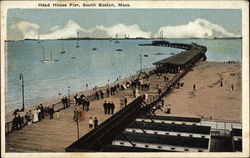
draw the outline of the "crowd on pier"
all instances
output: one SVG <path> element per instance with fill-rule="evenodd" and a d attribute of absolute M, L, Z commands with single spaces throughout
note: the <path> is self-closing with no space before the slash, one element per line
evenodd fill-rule
<path fill-rule="evenodd" d="M 54 117 L 54 114 L 58 112 L 54 110 L 54 106 L 50 105 L 52 106 L 45 107 L 41 104 L 35 108 L 31 110 L 29 110 L 25 113 L 24 117 L 21 117 L 20 113 L 23 112 L 18 109 L 16 109 L 13 113 L 14 119 L 13 117 L 12 124 L 12 130 L 16 130 L 20 129 L 24 126 L 34 124 L 32 123 L 36 123 L 40 121 L 41 121 L 47 116 L 51 119 L 55 118 Z"/>
<path fill-rule="evenodd" d="M 56 110 L 55 109 L 54 105 L 44 106 L 41 104 L 35 108 L 27 111 L 24 117 L 20 117 L 20 111 L 16 109 L 14 113 L 13 112 L 14 118 L 12 122 L 12 130 L 17 130 L 21 128 L 26 125 L 30 125 L 37 122 L 42 121 L 46 116 L 50 119 L 59 118 L 60 116 L 60 110 L 68 108 L 71 106 L 75 106 L 76 107 L 73 113 L 73 120 L 76 121 L 81 120 L 85 120 L 85 115 L 84 113 L 88 112 L 91 108 L 91 102 L 97 100 L 103 100 L 103 113 L 109 115 L 113 115 L 115 111 L 115 108 L 119 107 L 119 106 L 115 105 L 113 101 L 108 101 L 105 99 L 115 95 L 121 91 L 125 90 L 130 89 L 133 97 L 137 97 L 143 95 L 146 100 L 148 98 L 148 94 L 146 93 L 150 88 L 150 84 L 148 80 L 150 74 L 146 73 L 142 73 L 137 76 L 132 78 L 131 80 L 127 80 L 113 85 L 109 85 L 105 88 L 99 89 L 95 88 L 95 90 L 92 94 L 86 95 L 82 94 L 76 94 L 71 98 L 64 95 L 61 100 L 62 107 Z M 124 108 L 128 103 L 128 98 L 124 96 L 120 99 L 120 109 Z M 161 94 L 162 92 L 158 83 L 157 84 L 158 93 Z M 164 75 L 164 80 L 165 82 L 169 81 L 169 77 Z M 156 74 L 158 80 L 162 74 Z M 139 94 L 139 90 L 143 93 L 144 94 Z M 96 118 L 95 116 L 91 118 Z"/>

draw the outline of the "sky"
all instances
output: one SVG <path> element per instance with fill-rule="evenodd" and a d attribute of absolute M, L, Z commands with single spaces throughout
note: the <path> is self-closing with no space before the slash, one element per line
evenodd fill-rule
<path fill-rule="evenodd" d="M 118 38 L 122 38 L 128 36 L 131 38 L 139 37 L 150 38 L 156 38 L 160 36 L 160 32 L 163 31 L 163 38 L 201 38 L 224 37 L 240 37 L 242 33 L 241 9 L 9 9 L 7 17 L 7 40 L 15 40 L 28 38 L 37 39 L 38 37 L 41 39 L 52 39 L 76 37 L 78 31 L 81 37 L 99 37 L 106 38 L 110 36 L 114 38 L 118 33 Z"/>

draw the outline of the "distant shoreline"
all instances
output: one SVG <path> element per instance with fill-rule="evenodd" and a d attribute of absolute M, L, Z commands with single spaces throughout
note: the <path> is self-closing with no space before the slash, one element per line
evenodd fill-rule
<path fill-rule="evenodd" d="M 226 39 L 230 40 L 237 39 L 242 39 L 242 37 L 232 37 L 216 38 L 211 39 L 207 38 L 148 38 L 139 37 L 135 38 L 118 38 L 117 40 L 170 40 L 172 39 L 177 40 L 175 39 L 179 40 L 192 39 L 199 39 L 216 40 L 221 40 Z M 5 40 L 5 42 L 9 42 L 24 41 L 35 41 L 52 40 L 115 40 L 117 39 L 115 38 L 95 38 L 87 37 L 84 37 L 80 38 L 73 38 L 57 39 L 31 39 L 15 40 Z"/>

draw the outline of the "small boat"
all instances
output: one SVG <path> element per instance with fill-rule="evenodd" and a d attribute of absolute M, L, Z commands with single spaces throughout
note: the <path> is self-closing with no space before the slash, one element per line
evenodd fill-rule
<path fill-rule="evenodd" d="M 116 49 L 116 51 L 124 51 L 121 49 Z"/>
<path fill-rule="evenodd" d="M 39 34 L 38 37 L 38 42 L 36 42 L 40 44 L 41 43 Z"/>
<path fill-rule="evenodd" d="M 116 39 L 115 43 L 120 43 L 120 41 L 118 41 L 118 34 L 116 34 Z"/>
<path fill-rule="evenodd" d="M 43 63 L 49 63 L 53 61 L 52 58 L 52 50 L 51 53 L 50 59 L 46 59 L 45 57 L 44 46 L 43 47 L 43 59 L 40 61 Z"/>
<path fill-rule="evenodd" d="M 96 48 L 94 48 L 91 50 L 95 51 L 98 49 Z"/>
<path fill-rule="evenodd" d="M 158 52 L 158 53 L 153 54 L 155 55 L 164 55 L 162 53 Z"/>
<path fill-rule="evenodd" d="M 149 57 L 149 55 L 145 54 L 144 57 Z"/>
<path fill-rule="evenodd" d="M 62 49 L 61 54 L 65 54 L 66 53 L 64 49 L 63 38 L 62 39 Z"/>
<path fill-rule="evenodd" d="M 77 57 L 71 57 L 71 59 L 75 59 Z"/>
<path fill-rule="evenodd" d="M 52 50 L 50 53 L 50 59 L 46 59 L 45 57 L 44 46 L 43 47 L 43 59 L 40 61 L 43 63 L 50 63 L 55 61 L 56 62 L 60 61 L 56 59 L 57 60 L 53 60 L 52 57 Z"/>
<path fill-rule="evenodd" d="M 79 32 L 77 32 L 77 43 L 76 48 L 79 48 L 80 47 L 79 44 L 78 40 L 79 36 Z"/>

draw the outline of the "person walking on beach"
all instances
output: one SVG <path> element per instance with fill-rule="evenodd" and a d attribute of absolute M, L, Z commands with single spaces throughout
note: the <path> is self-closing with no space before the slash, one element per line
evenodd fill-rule
<path fill-rule="evenodd" d="M 234 84 L 231 84 L 231 90 L 234 91 Z"/>
<path fill-rule="evenodd" d="M 97 117 L 95 117 L 94 122 L 94 127 L 95 129 L 98 125 L 98 121 Z"/>
<path fill-rule="evenodd" d="M 93 127 L 93 122 L 92 117 L 90 117 L 89 122 L 89 129 L 92 129 Z"/>
<path fill-rule="evenodd" d="M 196 87 L 195 83 L 193 86 L 193 91 L 195 91 Z"/>

